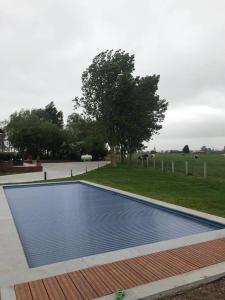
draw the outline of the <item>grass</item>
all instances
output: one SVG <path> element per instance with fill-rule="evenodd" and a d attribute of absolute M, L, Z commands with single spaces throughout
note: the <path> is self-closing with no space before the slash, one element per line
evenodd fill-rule
<path fill-rule="evenodd" d="M 150 197 L 197 210 L 220 216 L 225 217 L 225 181 L 220 179 L 210 178 L 205 179 L 203 178 L 190 176 L 186 177 L 170 173 L 163 173 L 157 170 L 150 168 L 145 168 L 138 166 L 119 165 L 116 169 L 109 166 L 95 170 L 85 174 L 73 177 L 76 180 L 81 179 L 86 180 L 131 192 Z"/>

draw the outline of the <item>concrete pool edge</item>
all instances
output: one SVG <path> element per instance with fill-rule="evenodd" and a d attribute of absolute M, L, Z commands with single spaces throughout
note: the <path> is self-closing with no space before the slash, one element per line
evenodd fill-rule
<path fill-rule="evenodd" d="M 93 266 L 100 264 L 112 262 L 124 259 L 169 249 L 176 248 L 187 245 L 195 244 L 200 242 L 217 239 L 225 237 L 225 229 L 202 233 L 171 240 L 124 249 L 81 258 L 75 259 L 31 269 L 28 266 L 24 254 L 13 220 L 3 189 L 3 186 L 0 187 L 0 207 L 5 208 L 0 210 L 0 220 L 7 220 L 2 233 L 2 229 L 0 226 L 0 238 L 4 232 L 6 247 L 5 252 L 0 250 L 1 256 L 5 253 L 4 262 L 2 265 L 0 264 L 0 274 L 8 268 L 2 279 L 0 281 L 0 287 L 12 285 L 12 284 L 27 281 L 34 280 L 60 274 Z M 108 190 L 114 191 L 126 195 L 144 200 L 149 202 L 167 206 L 180 211 L 191 214 L 224 224 L 225 224 L 225 219 L 199 212 L 173 205 L 149 198 L 101 185 L 85 181 L 76 181 L 77 182 L 81 182 Z M 7 247 L 7 232 L 11 237 L 10 242 Z M 65 181 L 57 183 L 73 183 L 74 181 Z M 7 262 L 12 265 L 7 267 Z M 12 252 L 10 248 L 16 249 Z M 14 262 L 11 261 L 13 255 Z M 29 185 L 35 185 L 33 183 Z M 56 184 L 57 182 L 51 183 Z"/>

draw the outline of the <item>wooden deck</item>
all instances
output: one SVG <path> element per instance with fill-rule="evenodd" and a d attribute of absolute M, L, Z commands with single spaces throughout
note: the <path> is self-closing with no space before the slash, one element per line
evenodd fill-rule
<path fill-rule="evenodd" d="M 109 294 L 114 293 L 117 288 L 126 289 L 158 280 L 194 270 L 215 264 L 220 263 L 225 261 L 225 239 L 221 239 L 188 246 L 147 255 L 103 265 L 98 266 L 40 280 L 16 285 L 15 287 L 16 297 L 17 300 L 57 300 L 92 299 Z"/>

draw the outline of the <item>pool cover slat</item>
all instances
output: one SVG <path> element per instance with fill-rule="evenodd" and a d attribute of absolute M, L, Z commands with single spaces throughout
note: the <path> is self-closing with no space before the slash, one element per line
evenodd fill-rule
<path fill-rule="evenodd" d="M 30 185 L 17 187 L 4 187 L 5 192 L 29 266 L 34 267 L 97 254 L 112 251 L 143 245 L 224 228 L 223 225 L 180 213 L 127 196 L 81 183 L 65 183 L 63 184 Z"/>
<path fill-rule="evenodd" d="M 77 278 L 74 282 L 82 297 L 87 300 L 95 298 L 97 296 L 101 297 L 115 292 L 117 288 L 121 288 L 125 289 L 133 287 L 169 277 L 208 266 L 212 265 L 212 260 L 209 259 L 208 251 L 214 247 L 216 252 L 217 247 L 222 250 L 222 244 L 224 253 L 225 253 L 225 239 L 221 240 L 215 240 L 165 251 L 160 252 L 113 263 L 98 266 L 81 270 L 66 274 L 66 276 Z M 33 298 L 23 298 L 27 293 L 28 284 L 20 284 L 15 286 L 17 300 L 30 300 Z M 203 259 L 198 262 L 198 266 L 194 263 L 191 262 L 191 258 L 195 261 L 199 259 L 199 254 L 196 259 L 196 251 L 198 251 Z M 68 288 L 67 284 L 65 285 L 62 281 L 61 290 L 65 292 Z M 221 257 L 220 263 L 225 262 L 225 257 Z M 46 286 L 47 292 L 49 293 L 50 286 Z M 135 271 L 129 272 L 130 268 Z M 91 293 L 86 294 L 88 289 Z M 173 266 L 173 269 L 171 273 L 171 266 Z M 53 285 L 57 285 L 54 280 Z M 84 274 L 84 277 L 80 274 Z M 53 298 L 57 300 L 59 298 Z M 43 280 L 45 283 L 46 279 Z"/>

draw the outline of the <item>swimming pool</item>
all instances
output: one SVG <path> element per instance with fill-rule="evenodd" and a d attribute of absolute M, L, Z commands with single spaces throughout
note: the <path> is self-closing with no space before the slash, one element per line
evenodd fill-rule
<path fill-rule="evenodd" d="M 35 267 L 81 257 L 143 245 L 224 228 L 224 225 L 176 211 L 135 198 L 79 182 L 65 183 L 11 186 L 4 187 L 4 189 L 24 251 L 29 267 Z"/>

